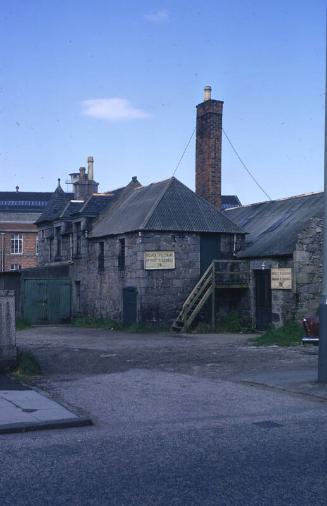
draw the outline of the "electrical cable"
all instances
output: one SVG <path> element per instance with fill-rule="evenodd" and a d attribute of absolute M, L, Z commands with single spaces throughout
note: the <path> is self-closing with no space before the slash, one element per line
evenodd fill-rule
<path fill-rule="evenodd" d="M 196 128 L 195 127 L 190 137 L 182 154 L 172 175 L 173 177 L 177 171 L 184 156 L 193 137 L 196 130 Z"/>
<path fill-rule="evenodd" d="M 248 174 L 259 188 L 265 195 L 269 200 L 272 200 L 271 196 L 267 193 L 257 180 L 255 177 L 248 168 L 238 153 L 235 147 L 231 141 L 225 130 L 222 127 L 222 130 L 227 140 L 238 159 Z M 189 146 L 196 130 L 196 128 L 195 127 L 188 141 L 178 162 L 172 175 L 174 176 L 176 173 L 180 165 Z"/>
<path fill-rule="evenodd" d="M 222 127 L 222 130 L 224 134 L 232 149 L 243 166 L 247 172 L 256 184 L 266 196 L 269 200 L 273 200 L 272 199 L 268 193 L 266 192 L 253 175 L 241 158 L 236 149 L 232 143 L 224 129 Z"/>

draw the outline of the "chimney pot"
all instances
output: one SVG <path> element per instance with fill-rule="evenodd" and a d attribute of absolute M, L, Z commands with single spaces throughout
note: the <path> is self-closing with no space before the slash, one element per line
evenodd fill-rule
<path fill-rule="evenodd" d="M 211 86 L 205 86 L 204 91 L 204 101 L 211 100 L 211 93 L 212 89 Z"/>
<path fill-rule="evenodd" d="M 17 184 L 16 188 L 16 192 L 19 192 L 19 186 Z"/>
<path fill-rule="evenodd" d="M 132 179 L 133 182 L 137 182 L 137 176 L 133 176 Z"/>

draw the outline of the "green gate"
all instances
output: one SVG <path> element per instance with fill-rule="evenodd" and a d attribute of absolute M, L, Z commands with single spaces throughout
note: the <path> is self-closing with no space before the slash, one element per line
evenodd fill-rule
<path fill-rule="evenodd" d="M 23 318 L 34 324 L 46 324 L 65 323 L 70 321 L 71 315 L 71 282 L 67 279 L 23 279 L 23 295 L 22 308 Z"/>

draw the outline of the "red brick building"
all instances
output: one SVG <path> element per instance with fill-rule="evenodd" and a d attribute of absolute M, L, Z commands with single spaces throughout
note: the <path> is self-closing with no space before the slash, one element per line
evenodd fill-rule
<path fill-rule="evenodd" d="M 35 222 L 44 210 L 47 205 L 52 193 L 44 192 L 19 192 L 18 186 L 15 192 L 0 192 L 0 272 L 14 271 L 37 266 L 38 245 L 37 234 L 37 228 Z"/>

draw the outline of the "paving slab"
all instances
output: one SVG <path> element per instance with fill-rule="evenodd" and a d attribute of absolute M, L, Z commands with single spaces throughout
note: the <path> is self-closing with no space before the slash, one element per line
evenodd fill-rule
<path fill-rule="evenodd" d="M 261 386 L 265 388 L 269 388 L 305 396 L 310 396 L 319 399 L 327 401 L 327 385 L 318 383 L 317 378 L 317 370 L 310 369 L 308 370 L 298 370 L 295 368 L 291 368 L 288 370 L 268 371 L 257 373 L 253 373 L 247 377 L 241 382 L 251 384 L 254 386 Z"/>
<path fill-rule="evenodd" d="M 0 434 L 18 432 L 33 431 L 45 429 L 54 429 L 92 425 L 92 420 L 88 417 L 80 416 L 58 403 L 39 392 L 34 390 L 18 381 L 7 376 L 0 376 Z"/>

